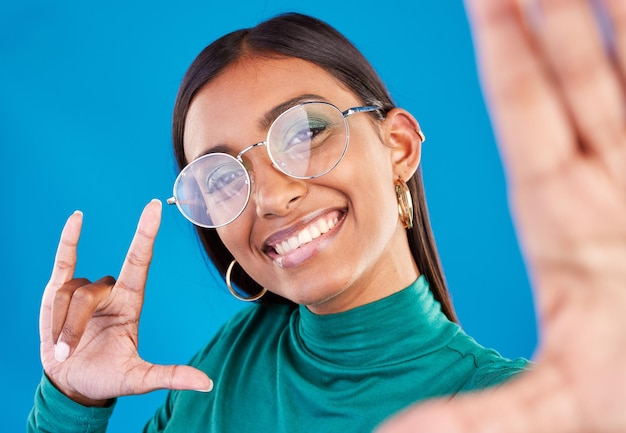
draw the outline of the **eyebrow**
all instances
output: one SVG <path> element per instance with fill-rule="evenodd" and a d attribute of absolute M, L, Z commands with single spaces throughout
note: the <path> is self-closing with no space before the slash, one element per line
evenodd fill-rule
<path fill-rule="evenodd" d="M 223 153 L 231 155 L 236 155 L 235 151 L 229 146 L 225 144 L 219 144 L 206 149 L 203 151 L 194 158 L 187 162 L 190 163 L 194 161 L 199 158 L 209 154 L 218 153 Z"/>
<path fill-rule="evenodd" d="M 319 95 L 313 94 L 302 94 L 279 104 L 267 111 L 263 116 L 259 122 L 259 127 L 263 130 L 269 129 L 272 123 L 284 112 L 290 108 L 301 103 L 309 101 L 326 101 L 326 99 Z"/>
<path fill-rule="evenodd" d="M 328 101 L 324 97 L 314 94 L 302 94 L 276 105 L 265 113 L 263 115 L 259 121 L 259 128 L 266 131 L 276 119 L 285 111 L 303 102 L 318 101 Z M 233 148 L 225 144 L 216 144 L 218 145 L 212 146 L 195 157 L 194 160 L 210 153 L 224 153 L 232 155 L 236 154 Z"/>

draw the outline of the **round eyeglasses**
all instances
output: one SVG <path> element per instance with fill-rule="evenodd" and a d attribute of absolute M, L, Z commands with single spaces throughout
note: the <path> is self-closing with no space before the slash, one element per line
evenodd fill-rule
<path fill-rule="evenodd" d="M 346 152 L 349 140 L 349 130 L 346 118 L 352 114 L 379 110 L 380 106 L 365 106 L 353 107 L 343 111 L 332 104 L 325 102 L 305 102 L 290 108 L 277 117 L 269 128 L 266 140 L 252 145 L 242 150 L 236 157 L 223 153 L 210 153 L 196 159 L 187 165 L 179 174 L 174 184 L 172 197 L 167 200 L 167 204 L 176 204 L 181 213 L 194 224 L 206 228 L 215 228 L 223 226 L 235 220 L 243 211 L 248 203 L 251 191 L 251 180 L 242 158 L 245 153 L 258 146 L 264 145 L 275 168 L 288 176 L 299 179 L 310 179 L 322 176 L 338 165 Z"/>

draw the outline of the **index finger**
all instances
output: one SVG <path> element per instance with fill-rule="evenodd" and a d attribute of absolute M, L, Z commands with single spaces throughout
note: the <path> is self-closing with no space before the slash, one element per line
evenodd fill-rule
<path fill-rule="evenodd" d="M 77 257 L 77 247 L 82 227 L 83 215 L 81 211 L 75 211 L 67 220 L 62 232 L 56 254 L 52 272 L 49 283 L 50 287 L 58 288 L 73 278 L 75 270 Z"/>
<path fill-rule="evenodd" d="M 116 286 L 133 291 L 141 291 L 144 289 L 150 264 L 152 257 L 154 243 L 160 224 L 162 203 L 158 200 L 154 199 L 145 207 L 142 213 L 134 236 L 117 280 Z"/>

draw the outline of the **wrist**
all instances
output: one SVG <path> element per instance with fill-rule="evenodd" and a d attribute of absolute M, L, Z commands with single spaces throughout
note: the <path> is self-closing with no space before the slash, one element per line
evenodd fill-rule
<path fill-rule="evenodd" d="M 88 407 L 97 407 L 101 408 L 110 407 L 115 401 L 115 399 L 111 399 L 99 400 L 90 398 L 79 393 L 74 391 L 70 391 L 59 385 L 56 381 L 46 374 L 46 378 L 47 377 L 51 385 L 61 393 L 74 402 L 83 406 Z"/>

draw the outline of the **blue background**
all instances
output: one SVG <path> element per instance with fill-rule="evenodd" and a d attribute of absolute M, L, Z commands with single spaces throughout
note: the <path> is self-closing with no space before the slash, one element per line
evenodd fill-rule
<path fill-rule="evenodd" d="M 531 356 L 537 341 L 531 294 L 508 211 L 503 173 L 477 80 L 468 25 L 461 2 L 415 0 L 342 2 L 321 0 L 304 7 L 288 1 L 193 2 L 113 1 L 105 2 L 8 0 L 0 8 L 0 183 L 2 190 L 0 221 L 2 288 L 0 299 L 0 381 L 6 401 L 1 408 L 4 432 L 22 432 L 41 372 L 38 350 L 38 311 L 41 294 L 49 275 L 60 230 L 69 213 L 80 208 L 85 214 L 77 274 L 94 280 L 105 274 L 117 275 L 143 205 L 153 198 L 167 199 L 176 173 L 169 141 L 171 112 L 178 85 L 188 65 L 204 46 L 226 32 L 251 25 L 283 11 L 292 10 L 313 14 L 335 25 L 363 51 L 386 82 L 398 104 L 415 113 L 428 137 L 422 161 L 432 221 L 452 294 L 464 328 L 480 342 L 510 357 Z M 166 207 L 149 279 L 140 330 L 140 353 L 152 362 L 185 363 L 213 334 L 219 325 L 241 306 L 227 295 L 223 285 L 205 261 L 191 227 L 175 208 Z M 164 390 L 147 395 L 122 398 L 110 423 L 110 432 L 138 431 L 163 400 Z"/>

